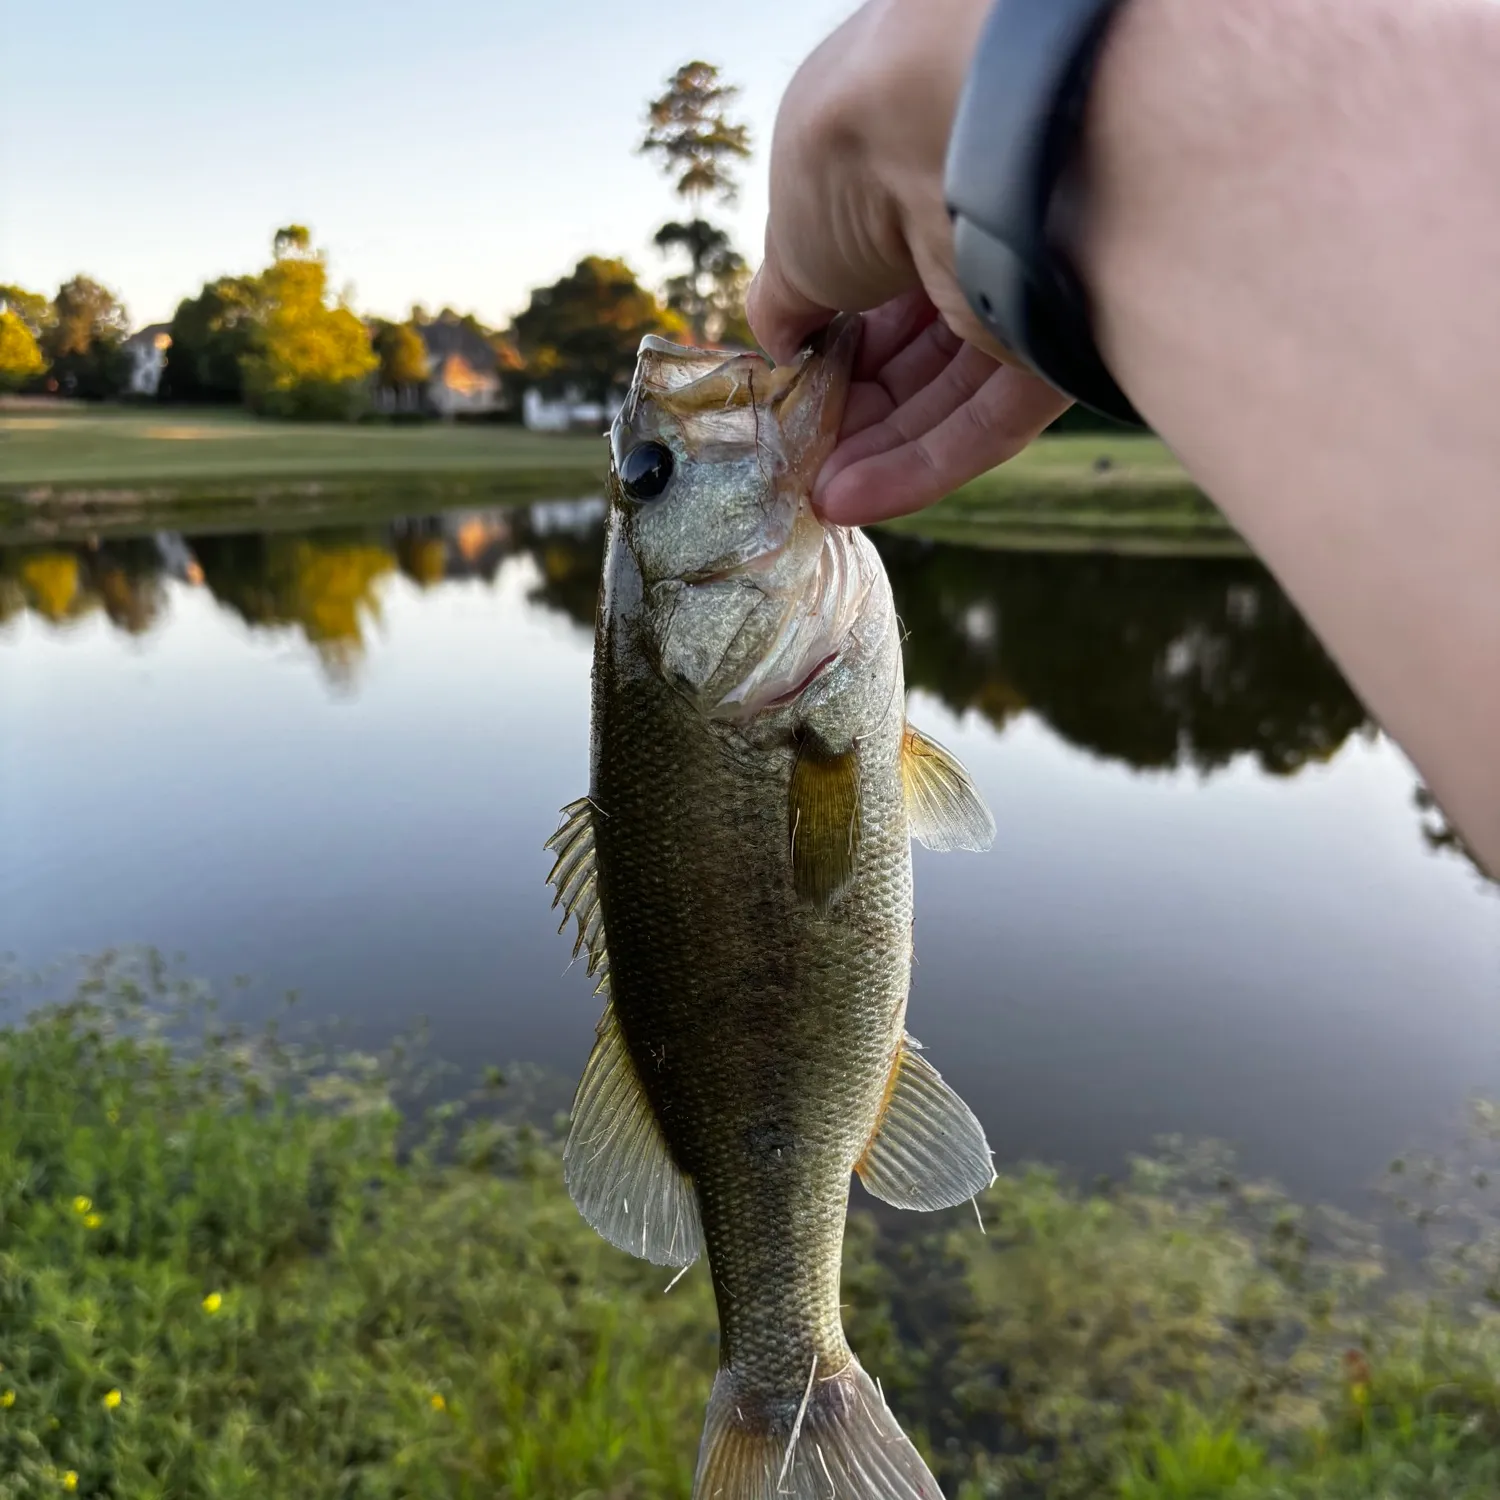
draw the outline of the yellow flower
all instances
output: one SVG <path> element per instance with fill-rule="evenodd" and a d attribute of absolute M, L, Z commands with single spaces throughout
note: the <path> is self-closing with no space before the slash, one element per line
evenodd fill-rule
<path fill-rule="evenodd" d="M 16 1392 L 12 1389 L 7 1389 L 0 1393 L 0 1408 L 8 1409 L 14 1406 L 16 1399 Z"/>
<path fill-rule="evenodd" d="M 107 1392 L 102 1399 L 106 1409 L 113 1410 L 119 1407 L 123 1401 L 122 1393 L 117 1387 Z"/>
<path fill-rule="evenodd" d="M 83 1222 L 86 1229 L 91 1230 L 98 1229 L 102 1224 L 102 1216 L 96 1213 L 89 1213 L 84 1216 Z"/>
<path fill-rule="evenodd" d="M 106 1118 L 111 1125 L 118 1124 L 120 1117 L 120 1111 L 116 1108 L 111 1108 L 106 1111 Z"/>
<path fill-rule="evenodd" d="M 222 1297 L 219 1292 L 215 1291 L 206 1295 L 202 1300 L 202 1309 L 209 1314 L 217 1313 L 222 1305 Z"/>
<path fill-rule="evenodd" d="M 432 1409 L 437 1412 L 443 1412 L 446 1408 L 446 1402 L 444 1397 L 441 1393 L 435 1392 L 430 1397 L 429 1403 Z"/>
<path fill-rule="evenodd" d="M 80 1215 L 88 1214 L 93 1206 L 91 1198 L 83 1195 L 78 1195 L 72 1201 L 72 1206 L 75 1212 Z"/>
<path fill-rule="evenodd" d="M 66 1490 L 73 1491 L 77 1490 L 78 1478 L 76 1471 L 70 1469 L 64 1472 L 61 1478 L 62 1487 Z"/>

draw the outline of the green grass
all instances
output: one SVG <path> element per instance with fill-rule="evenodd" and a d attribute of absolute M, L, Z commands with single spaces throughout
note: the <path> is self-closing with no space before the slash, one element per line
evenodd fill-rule
<path fill-rule="evenodd" d="M 533 434 L 514 426 L 487 424 L 304 424 L 260 420 L 241 412 L 180 408 L 46 408 L 37 402 L 23 409 L 0 410 L 0 483 L 12 491 L 36 488 L 49 492 L 129 490 L 199 485 L 413 476 L 524 476 L 537 482 L 601 480 L 607 457 L 600 437 Z"/>
<path fill-rule="evenodd" d="M 54 534 L 163 525 L 254 525 L 269 512 L 325 521 L 453 505 L 510 503 L 594 490 L 602 485 L 606 449 L 598 438 L 542 435 L 495 425 L 322 425 L 266 422 L 240 413 L 190 409 L 49 407 L 0 408 L 0 521 L 12 535 L 39 524 Z M 1240 551 L 1239 542 L 1158 439 L 1127 434 L 1047 436 L 1007 465 L 980 478 L 934 509 L 896 523 L 895 528 L 939 539 L 990 546 L 1109 547 L 1121 550 Z"/>
<path fill-rule="evenodd" d="M 1242 553 L 1245 548 L 1219 512 L 1196 487 L 1163 442 L 1146 434 L 1049 434 L 1007 464 L 966 485 L 935 508 L 891 523 L 892 529 L 939 540 L 977 546 L 1205 553 Z"/>
<path fill-rule="evenodd" d="M 555 1143 L 498 1118 L 491 1093 L 440 1112 L 421 1127 L 397 1115 L 382 1068 L 244 1037 L 201 1017 L 189 1043 L 182 1022 L 164 1026 L 174 987 L 155 962 L 104 961 L 65 1003 L 40 1009 L 0 1033 L 0 1498 L 421 1497 L 425 1500 L 685 1500 L 714 1357 L 712 1298 L 701 1267 L 665 1296 L 666 1273 L 613 1251 L 582 1224 L 565 1195 Z M 981 1201 L 987 1238 L 962 1213 L 899 1237 L 851 1217 L 843 1289 L 852 1338 L 954 1497 L 1146 1500 L 1423 1500 L 1500 1494 L 1500 1346 L 1493 1312 L 1461 1313 L 1473 1285 L 1397 1297 L 1365 1235 L 1230 1176 L 1215 1157 L 1143 1163 L 1129 1183 L 1085 1193 L 1042 1171 L 1003 1176 Z"/>

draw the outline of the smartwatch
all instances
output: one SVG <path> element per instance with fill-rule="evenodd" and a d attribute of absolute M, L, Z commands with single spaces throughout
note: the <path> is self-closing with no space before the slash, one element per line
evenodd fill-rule
<path fill-rule="evenodd" d="M 1087 291 L 1064 253 L 1048 235 L 1048 221 L 1061 178 L 1077 145 L 1089 88 L 1108 27 L 1124 0 L 997 0 L 987 20 L 958 105 L 946 162 L 945 194 L 953 228 L 957 275 L 969 304 L 984 326 L 1011 355 L 1066 395 L 1104 415 L 1134 426 L 1145 425 L 1107 368 L 1093 338 Z"/>

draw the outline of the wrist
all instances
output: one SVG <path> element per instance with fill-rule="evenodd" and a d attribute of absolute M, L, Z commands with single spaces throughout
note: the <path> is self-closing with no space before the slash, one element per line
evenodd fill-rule
<path fill-rule="evenodd" d="M 954 120 L 944 174 L 957 277 L 972 311 L 1014 361 L 1035 371 L 1062 393 L 1131 424 L 1141 420 L 1096 346 L 1088 297 L 1060 230 L 1069 205 L 1069 171 L 1100 52 L 1123 0 L 997 0 L 984 26 Z"/>

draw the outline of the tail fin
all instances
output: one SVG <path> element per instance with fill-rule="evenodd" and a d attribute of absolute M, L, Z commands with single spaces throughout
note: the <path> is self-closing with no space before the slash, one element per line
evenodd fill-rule
<path fill-rule="evenodd" d="M 711 1395 L 693 1491 L 693 1500 L 943 1500 L 937 1483 L 885 1404 L 882 1393 L 853 1357 L 837 1374 L 824 1379 L 814 1365 L 804 1396 L 775 1404 L 742 1393 L 730 1369 L 719 1370 Z"/>

